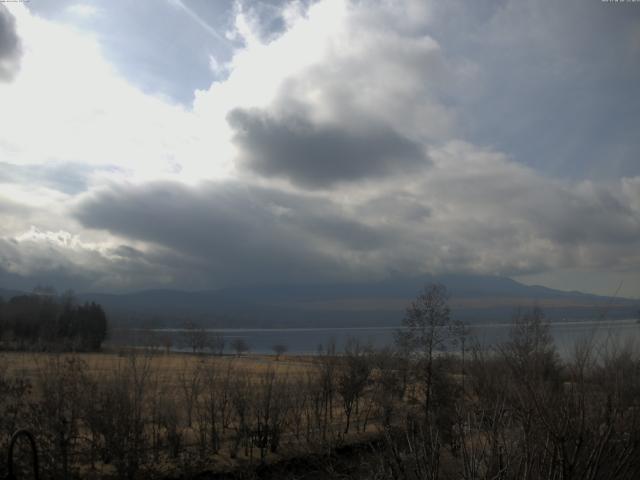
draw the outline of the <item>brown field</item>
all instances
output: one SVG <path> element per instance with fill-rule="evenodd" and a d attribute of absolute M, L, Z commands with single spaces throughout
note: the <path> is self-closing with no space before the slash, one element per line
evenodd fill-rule
<path fill-rule="evenodd" d="M 352 415 L 350 431 L 345 431 L 346 419 L 336 388 L 338 357 L 325 357 L 324 367 L 317 357 L 253 355 L 243 356 L 213 356 L 128 349 L 109 353 L 61 353 L 5 352 L 0 355 L 0 379 L 11 389 L 12 382 L 29 387 L 15 391 L 15 398 L 0 399 L 0 407 L 18 411 L 18 421 L 0 431 L 4 446 L 12 431 L 25 427 L 34 433 L 46 458 L 45 467 L 50 473 L 61 474 L 60 469 L 84 476 L 92 472 L 100 477 L 123 477 L 133 467 L 137 476 L 165 476 L 184 471 L 186 458 L 194 470 L 226 471 L 257 462 L 270 462 L 323 450 L 327 447 L 358 441 L 377 431 L 373 395 L 358 401 L 362 408 Z M 69 438 L 62 449 L 58 437 Z M 129 449 L 133 449 L 135 458 L 125 458 Z M 68 465 L 62 466 L 60 458 L 67 458 Z"/>
<path fill-rule="evenodd" d="M 132 354 L 147 361 L 151 372 L 170 378 L 184 373 L 185 369 L 192 370 L 199 365 L 206 365 L 215 368 L 226 368 L 231 365 L 235 371 L 258 376 L 270 370 L 279 375 L 298 377 L 314 371 L 313 357 L 303 356 L 283 356 L 278 360 L 275 355 L 245 355 L 241 356 L 229 355 L 219 356 L 183 353 L 153 353 L 143 350 L 128 349 L 117 352 L 71 353 L 56 354 L 35 352 L 0 352 L 0 367 L 10 376 L 16 375 L 34 380 L 43 373 L 43 368 L 52 361 L 79 360 L 85 364 L 90 375 L 97 378 L 124 369 L 129 362 Z"/>

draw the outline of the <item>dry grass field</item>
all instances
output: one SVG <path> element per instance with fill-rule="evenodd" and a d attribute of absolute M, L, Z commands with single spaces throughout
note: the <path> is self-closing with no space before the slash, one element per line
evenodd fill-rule
<path fill-rule="evenodd" d="M 15 415 L 0 425 L 3 446 L 14 429 L 26 427 L 36 435 L 46 471 L 52 474 L 126 478 L 170 475 L 185 471 L 238 469 L 242 465 L 276 461 L 293 456 L 303 455 L 362 439 L 375 432 L 377 412 L 373 391 L 365 398 L 363 384 L 351 399 L 348 414 L 339 398 L 337 381 L 340 359 L 334 356 L 318 357 L 253 355 L 245 356 L 209 356 L 130 349 L 111 353 L 60 353 L 7 352 L 0 354 L 0 376 L 3 390 L 10 394 L 0 399 L 0 406 Z"/>
<path fill-rule="evenodd" d="M 54 362 L 79 361 L 86 365 L 86 372 L 95 379 L 121 370 L 130 364 L 131 354 L 147 363 L 151 373 L 171 378 L 202 366 L 220 369 L 231 366 L 235 371 L 257 376 L 269 371 L 274 371 L 279 375 L 298 377 L 313 371 L 315 367 L 313 357 L 303 356 L 284 356 L 279 359 L 274 355 L 246 355 L 240 356 L 230 355 L 218 356 L 183 353 L 152 353 L 144 350 L 124 349 L 118 352 L 66 353 L 56 354 L 36 352 L 0 352 L 0 366 L 5 374 L 20 376 L 34 380 L 45 371 L 44 367 Z"/>

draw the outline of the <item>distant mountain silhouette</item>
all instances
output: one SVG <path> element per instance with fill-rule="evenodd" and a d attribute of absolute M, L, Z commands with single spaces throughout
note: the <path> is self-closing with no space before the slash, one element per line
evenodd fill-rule
<path fill-rule="evenodd" d="M 148 290 L 125 294 L 83 293 L 78 295 L 78 301 L 95 301 L 103 306 L 114 324 L 118 326 L 178 327 L 188 320 L 208 327 L 317 327 L 398 325 L 407 306 L 424 285 L 435 282 L 444 284 L 449 291 L 453 315 L 458 319 L 469 322 L 486 321 L 504 322 L 510 320 L 518 308 L 528 308 L 535 304 L 541 306 L 550 320 L 592 318 L 636 318 L 639 303 L 633 300 L 557 290 L 539 286 L 528 286 L 506 277 L 481 275 L 448 275 L 436 276 L 425 275 L 416 277 L 402 277 L 367 283 L 230 287 L 217 290 L 204 291 Z M 6 300 L 23 292 L 0 289 L 0 296 Z"/>
<path fill-rule="evenodd" d="M 150 290 L 124 294 L 87 293 L 79 295 L 79 300 L 99 302 L 118 323 L 148 326 L 178 326 L 188 319 L 204 326 L 228 327 L 256 327 L 398 325 L 406 307 L 424 285 L 434 282 L 445 284 L 451 296 L 450 302 L 454 316 L 465 321 L 509 321 L 519 307 L 526 308 L 536 304 L 542 307 L 550 320 L 586 318 L 634 318 L 638 307 L 637 301 L 524 285 L 507 277 L 478 275 L 454 275 L 426 276 L 392 279 L 368 283 L 231 287 L 216 290 L 188 292 L 175 290 Z"/>
<path fill-rule="evenodd" d="M 4 301 L 6 301 L 15 296 L 25 294 L 25 292 L 17 290 L 7 289 L 0 288 L 0 298 L 4 299 Z"/>

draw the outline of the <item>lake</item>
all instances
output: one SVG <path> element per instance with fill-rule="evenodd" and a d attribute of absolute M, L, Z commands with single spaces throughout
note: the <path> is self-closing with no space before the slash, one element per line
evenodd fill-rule
<path fill-rule="evenodd" d="M 320 345 L 326 345 L 335 340 L 338 351 L 342 350 L 347 339 L 353 338 L 376 347 L 382 347 L 393 344 L 394 334 L 398 327 L 346 327 L 340 328 L 229 329 L 207 329 L 209 333 L 223 335 L 226 345 L 226 352 L 230 353 L 230 343 L 237 338 L 244 338 L 253 353 L 272 353 L 272 345 L 282 344 L 287 347 L 289 353 L 302 354 L 313 354 L 317 352 Z M 563 356 L 569 355 L 573 350 L 576 340 L 593 339 L 597 344 L 621 345 L 627 342 L 640 342 L 640 324 L 634 319 L 626 320 L 592 320 L 555 322 L 551 324 L 551 332 L 559 352 Z M 496 323 L 469 324 L 470 338 L 477 340 L 483 347 L 490 347 L 508 339 L 511 324 Z M 170 336 L 175 350 L 187 350 L 179 345 L 184 329 L 154 329 L 152 330 L 136 330 L 129 343 L 141 345 L 149 342 L 150 337 L 156 341 L 161 336 Z M 466 341 L 469 346 L 471 341 Z"/>

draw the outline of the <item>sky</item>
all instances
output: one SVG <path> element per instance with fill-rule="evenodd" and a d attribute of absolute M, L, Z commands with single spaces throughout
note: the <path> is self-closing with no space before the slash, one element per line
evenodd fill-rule
<path fill-rule="evenodd" d="M 450 273 L 504 275 L 531 284 L 638 298 L 640 290 L 640 3 L 591 0 L 366 1 L 186 0 L 32 0 L 28 2 L 0 2 L 0 288 L 30 288 L 39 283 L 83 291 L 123 292 L 152 288 L 195 290 L 241 285 L 319 284 Z"/>

